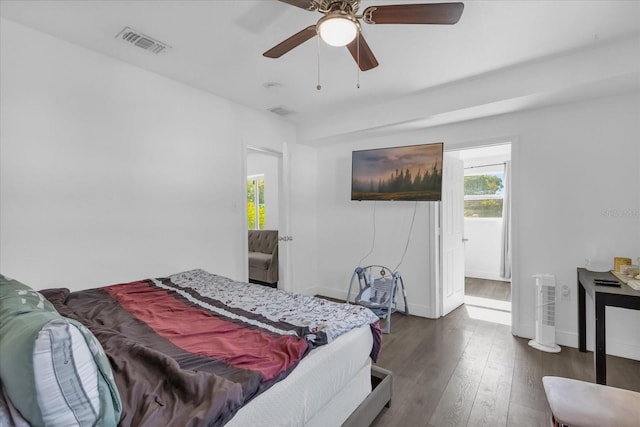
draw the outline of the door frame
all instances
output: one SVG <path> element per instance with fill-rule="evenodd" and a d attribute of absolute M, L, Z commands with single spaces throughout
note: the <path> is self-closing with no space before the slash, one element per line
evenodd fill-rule
<path fill-rule="evenodd" d="M 524 302 L 520 301 L 520 287 L 527 284 L 519 281 L 520 264 L 519 231 L 519 220 L 520 214 L 518 201 L 520 197 L 520 163 L 519 159 L 520 153 L 520 143 L 518 134 L 503 137 L 467 142 L 450 146 L 445 145 L 445 151 L 449 152 L 495 145 L 511 144 L 511 228 L 512 265 L 511 284 L 511 335 L 520 336 L 520 305 Z M 443 308 L 442 295 L 439 280 L 441 276 L 439 269 L 442 239 L 440 227 L 441 222 L 440 213 L 440 202 L 431 204 L 430 215 L 433 219 L 431 232 L 433 237 L 430 241 L 433 255 L 430 261 L 432 273 L 430 277 L 432 285 L 430 289 L 431 311 L 434 319 L 442 316 Z"/>
<path fill-rule="evenodd" d="M 246 237 L 248 229 L 246 221 L 247 213 L 246 199 L 247 187 L 247 158 L 249 152 L 272 156 L 278 158 L 278 225 L 279 237 L 290 234 L 291 215 L 290 208 L 290 158 L 286 142 L 283 142 L 282 151 L 269 148 L 261 148 L 249 145 L 245 143 L 242 158 L 243 166 L 243 192 L 242 217 L 244 234 L 243 245 L 244 254 L 248 253 L 248 241 Z M 288 245 L 280 245 L 281 239 L 278 244 L 279 277 L 278 288 L 291 291 L 293 282 L 292 275 L 292 268 L 290 260 L 291 254 Z M 245 255 L 244 263 L 243 280 L 248 282 L 248 260 Z"/>

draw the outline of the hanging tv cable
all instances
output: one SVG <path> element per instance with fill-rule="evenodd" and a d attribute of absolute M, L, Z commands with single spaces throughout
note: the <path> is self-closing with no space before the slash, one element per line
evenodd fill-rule
<path fill-rule="evenodd" d="M 414 224 L 417 208 L 418 202 L 416 201 L 414 205 L 414 209 L 410 226 L 409 231 L 407 237 L 405 248 L 399 263 L 398 264 L 392 271 L 396 273 L 398 269 L 402 263 L 406 255 L 410 240 L 410 238 Z"/>
<path fill-rule="evenodd" d="M 368 253 L 358 262 L 358 266 L 362 266 L 362 262 L 373 252 L 375 246 L 376 232 L 376 207 L 377 203 L 378 202 L 374 201 L 373 210 L 373 237 L 371 247 Z"/>

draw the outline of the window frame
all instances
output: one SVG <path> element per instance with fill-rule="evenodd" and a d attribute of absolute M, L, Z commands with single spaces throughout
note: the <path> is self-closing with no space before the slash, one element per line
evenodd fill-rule
<path fill-rule="evenodd" d="M 497 175 L 502 174 L 503 185 L 504 187 L 504 174 L 505 168 L 504 164 L 497 164 L 493 165 L 486 165 L 473 166 L 470 168 L 477 169 L 472 172 L 464 173 L 463 179 L 469 176 L 490 175 L 496 176 Z M 463 198 L 464 199 L 463 204 L 467 201 L 497 200 L 502 200 L 504 206 L 504 194 L 494 194 L 472 195 L 467 195 L 465 194 Z M 503 218 L 502 209 L 499 216 L 491 216 L 487 217 L 483 216 L 464 216 L 465 219 L 498 219 L 502 220 Z"/>

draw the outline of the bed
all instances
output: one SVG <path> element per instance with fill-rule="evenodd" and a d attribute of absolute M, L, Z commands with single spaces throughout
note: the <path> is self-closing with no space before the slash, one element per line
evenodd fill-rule
<path fill-rule="evenodd" d="M 64 289 L 48 289 L 37 292 L 18 288 L 23 308 L 26 297 L 33 298 L 32 307 L 49 310 L 54 321 L 80 331 L 96 365 L 100 365 L 100 357 L 108 358 L 108 364 L 91 370 L 99 381 L 85 385 L 81 376 L 74 390 L 93 389 L 106 410 L 93 408 L 96 425 L 110 425 L 106 417 L 117 419 L 120 426 L 191 425 L 195 426 L 298 425 L 319 426 L 340 425 L 372 395 L 371 367 L 380 349 L 380 330 L 377 316 L 364 307 L 337 303 L 304 295 L 297 295 L 258 285 L 242 283 L 201 270 L 193 270 L 169 276 L 75 292 Z M 10 394 L 25 385 L 19 383 L 21 375 L 7 368 L 7 338 L 0 338 L 3 361 L 0 372 L 6 398 L 2 404 L 15 420 L 33 410 Z M 3 331 L 16 330 L 15 324 L 24 314 L 6 320 L 5 299 L 7 287 L 3 281 L 0 315 Z M 43 399 L 33 402 L 44 421 Z M 43 375 L 37 374 L 34 389 L 38 393 Z M 36 336 L 42 338 L 43 326 L 38 326 Z M 81 339 L 69 337 L 74 346 Z M 53 338 L 48 338 L 47 345 L 53 345 Z M 86 405 L 90 417 L 91 405 Z"/>

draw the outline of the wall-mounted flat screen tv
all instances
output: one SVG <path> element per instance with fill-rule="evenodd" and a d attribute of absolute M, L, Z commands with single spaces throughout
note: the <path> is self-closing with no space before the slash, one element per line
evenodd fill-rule
<path fill-rule="evenodd" d="M 351 200 L 440 201 L 442 191 L 442 171 L 443 143 L 428 144 L 352 151 L 352 177 Z"/>

